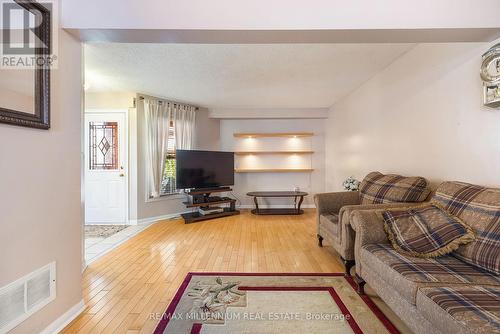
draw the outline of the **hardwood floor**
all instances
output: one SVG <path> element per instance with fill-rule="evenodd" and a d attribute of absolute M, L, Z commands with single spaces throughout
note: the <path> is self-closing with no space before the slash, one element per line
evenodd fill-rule
<path fill-rule="evenodd" d="M 342 272 L 343 268 L 330 247 L 321 248 L 317 246 L 315 217 L 312 209 L 306 210 L 303 216 L 256 216 L 244 211 L 239 215 L 186 225 L 179 219 L 159 222 L 155 224 L 90 265 L 84 273 L 82 285 L 84 301 L 87 307 L 82 314 L 66 327 L 62 333 L 151 333 L 157 324 L 152 314 L 163 312 L 187 273 L 191 271 L 246 272 Z"/>

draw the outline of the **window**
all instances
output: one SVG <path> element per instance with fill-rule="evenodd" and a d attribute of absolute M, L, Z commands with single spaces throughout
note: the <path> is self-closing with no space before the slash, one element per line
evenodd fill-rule
<path fill-rule="evenodd" d="M 175 146 L 175 134 L 174 123 L 172 120 L 169 127 L 168 136 L 167 154 L 165 160 L 165 165 L 160 195 L 168 195 L 178 193 L 178 191 L 176 188 L 176 182 L 175 178 L 176 174 L 176 169 Z"/>
<path fill-rule="evenodd" d="M 118 122 L 89 122 L 89 169 L 92 170 L 118 170 Z"/>
<path fill-rule="evenodd" d="M 156 198 L 167 195 L 178 194 L 175 177 L 176 161 L 176 148 L 190 149 L 193 146 L 194 136 L 195 107 L 191 106 L 173 103 L 166 101 L 144 99 L 143 99 L 146 136 L 146 150 L 145 159 L 147 175 L 146 192 L 149 198 Z"/>

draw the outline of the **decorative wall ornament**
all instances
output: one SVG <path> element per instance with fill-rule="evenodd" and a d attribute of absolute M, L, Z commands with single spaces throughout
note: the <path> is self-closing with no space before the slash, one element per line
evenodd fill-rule
<path fill-rule="evenodd" d="M 500 108 L 500 42 L 489 49 L 482 57 L 482 61 L 480 73 L 481 78 L 483 82 L 483 104 L 488 107 L 493 108 Z"/>

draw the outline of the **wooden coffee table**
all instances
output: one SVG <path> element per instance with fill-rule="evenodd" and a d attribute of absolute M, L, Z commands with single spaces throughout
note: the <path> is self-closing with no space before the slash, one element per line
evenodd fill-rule
<path fill-rule="evenodd" d="M 255 208 L 251 212 L 258 215 L 298 215 L 304 213 L 300 208 L 303 201 L 304 197 L 309 194 L 305 192 L 285 191 L 259 191 L 257 192 L 248 192 L 246 196 L 251 196 L 254 198 Z M 285 197 L 294 198 L 294 208 L 267 208 L 265 209 L 259 208 L 257 197 L 265 198 L 269 198 L 273 197 L 278 198 Z M 297 199 L 299 200 L 297 204 Z"/>

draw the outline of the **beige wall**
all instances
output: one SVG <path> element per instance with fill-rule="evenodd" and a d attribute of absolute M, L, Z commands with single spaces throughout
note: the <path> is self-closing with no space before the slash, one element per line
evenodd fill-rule
<path fill-rule="evenodd" d="M 38 333 L 81 300 L 82 238 L 80 191 L 81 85 L 81 44 L 63 31 L 59 31 L 59 68 L 51 72 L 51 129 L 47 131 L 31 129 L 0 124 L 0 222 L 1 226 L 0 241 L 0 286 L 7 284 L 53 261 L 57 262 L 57 299 L 15 328 L 11 333 Z"/>
<path fill-rule="evenodd" d="M 216 119 L 210 118 L 209 114 L 209 110 L 205 108 L 201 108 L 196 112 L 195 133 L 195 148 L 201 150 L 219 150 L 221 146 L 220 139 L 220 120 Z"/>
<path fill-rule="evenodd" d="M 341 101 L 332 108 L 327 126 L 326 154 L 327 168 L 327 190 L 338 190 L 346 177 L 352 175 L 360 179 L 371 170 L 425 176 L 435 183 L 445 180 L 457 180 L 500 187 L 500 111 L 482 107 L 482 89 L 479 74 L 481 55 L 494 43 L 480 44 L 457 43 L 453 44 L 424 44 L 418 45 Z"/>

